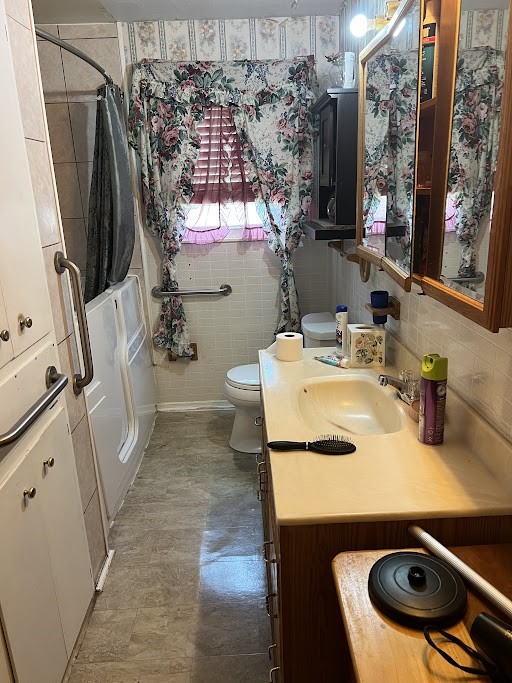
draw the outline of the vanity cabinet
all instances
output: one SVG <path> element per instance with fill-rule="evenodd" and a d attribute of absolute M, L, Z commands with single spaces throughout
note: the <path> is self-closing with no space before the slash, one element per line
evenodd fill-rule
<path fill-rule="evenodd" d="M 373 550 L 391 548 L 407 548 L 411 546 L 411 539 L 407 529 L 413 521 L 447 545 L 464 544 L 476 544 L 512 541 L 512 522 L 510 517 L 500 516 L 396 520 L 358 523 L 282 524 L 276 519 L 271 460 L 265 437 L 262 460 L 258 467 L 264 529 L 265 545 L 263 549 L 267 579 L 267 602 L 273 640 L 270 654 L 272 658 L 270 680 L 274 683 L 327 683 L 353 680 L 352 660 L 338 603 L 331 567 L 332 560 L 341 552 L 351 550 Z"/>
<path fill-rule="evenodd" d="M 56 683 L 62 679 L 94 590 L 85 529 L 81 508 L 79 489 L 65 413 L 58 401 L 48 414 L 48 418 L 31 436 L 28 442 L 24 439 L 2 463 L 0 483 L 0 518 L 6 522 L 0 526 L 0 545 L 3 559 L 0 565 L 0 611 L 17 683 Z"/>

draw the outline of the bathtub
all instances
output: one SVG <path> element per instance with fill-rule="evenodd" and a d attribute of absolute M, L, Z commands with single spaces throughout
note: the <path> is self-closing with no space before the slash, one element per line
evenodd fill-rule
<path fill-rule="evenodd" d="M 94 378 L 85 390 L 86 402 L 91 421 L 97 456 L 99 472 L 108 520 L 113 520 L 135 475 L 153 428 L 156 412 L 156 390 L 144 319 L 139 281 L 136 276 L 128 276 L 123 282 L 108 289 L 86 305 L 87 320 L 94 367 Z"/>

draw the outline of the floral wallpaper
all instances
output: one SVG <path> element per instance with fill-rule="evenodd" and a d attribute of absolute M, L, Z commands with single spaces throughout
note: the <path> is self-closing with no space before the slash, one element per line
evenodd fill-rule
<path fill-rule="evenodd" d="M 145 58 L 151 58 L 175 61 L 223 61 L 247 59 L 281 59 L 314 54 L 317 60 L 317 74 L 322 88 L 327 86 L 330 66 L 324 55 L 343 49 L 340 39 L 341 16 L 328 16 L 282 17 L 271 18 L 228 20 L 150 21 L 121 23 L 126 64 L 136 63 Z"/>

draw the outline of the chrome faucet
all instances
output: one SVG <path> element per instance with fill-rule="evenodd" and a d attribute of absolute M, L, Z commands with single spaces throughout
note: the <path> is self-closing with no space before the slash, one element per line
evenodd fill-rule
<path fill-rule="evenodd" d="M 413 404 L 413 401 L 419 399 L 419 380 L 414 378 L 412 371 L 401 371 L 398 378 L 390 375 L 381 374 L 378 378 L 378 381 L 381 386 L 385 386 L 389 385 L 397 389 L 397 397 L 409 405 Z"/>

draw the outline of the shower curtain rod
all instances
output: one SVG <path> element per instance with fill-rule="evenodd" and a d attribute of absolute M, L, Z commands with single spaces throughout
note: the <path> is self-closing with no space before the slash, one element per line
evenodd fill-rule
<path fill-rule="evenodd" d="M 99 72 L 105 79 L 108 85 L 112 85 L 114 84 L 113 80 L 99 64 L 87 55 L 78 49 L 55 36 L 39 28 L 35 28 L 36 35 L 55 44 L 56 45 L 68 51 L 89 64 Z"/>

